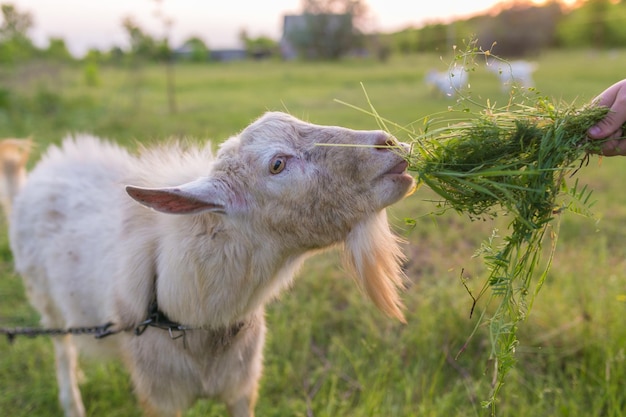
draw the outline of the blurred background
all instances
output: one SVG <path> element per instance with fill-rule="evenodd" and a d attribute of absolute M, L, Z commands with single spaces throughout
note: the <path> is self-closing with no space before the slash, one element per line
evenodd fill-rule
<path fill-rule="evenodd" d="M 89 132 L 129 146 L 181 136 L 217 145 L 268 110 L 282 110 L 317 124 L 341 125 L 357 129 L 378 129 L 377 119 L 359 110 L 373 106 L 400 140 L 411 142 L 427 120 L 449 123 L 471 116 L 453 110 L 468 96 L 479 105 L 504 106 L 520 92 L 566 105 L 582 106 L 626 74 L 626 2 L 610 0 L 564 1 L 461 1 L 409 2 L 397 0 L 280 0 L 272 1 L 110 0 L 106 2 L 25 0 L 0 3 L 0 137 L 31 137 L 36 144 L 31 164 L 46 147 L 75 132 Z M 409 286 L 404 295 L 408 324 L 400 325 L 380 315 L 347 278 L 334 251 L 316 256 L 305 265 L 292 289 L 268 307 L 268 339 L 257 415 L 264 416 L 481 416 L 494 412 L 482 404 L 492 393 L 493 364 L 488 328 L 477 325 L 479 314 L 470 315 L 473 299 L 482 286 L 487 272 L 482 258 L 474 254 L 496 229 L 507 235 L 507 217 L 477 221 L 450 211 L 442 213 L 432 192 L 424 187 L 389 210 L 394 229 L 403 237 Z M 592 215 L 563 212 L 553 221 L 552 237 L 558 239 L 550 271 L 526 322 L 520 324 L 516 363 L 497 399 L 497 416 L 625 416 L 626 304 L 626 196 L 621 193 L 626 170 L 625 159 L 592 157 L 575 175 L 594 192 Z M 0 416 L 60 416 L 51 341 L 23 338 L 12 344 L 0 339 Z M 82 392 L 90 416 L 140 416 L 128 379 L 119 363 L 101 364 L 85 359 Z M 27 302 L 22 282 L 14 273 L 4 222 L 0 234 L 0 327 L 36 326 L 39 318 Z M 187 416 L 225 415 L 222 405 L 202 400 Z M 477 312 L 490 313 L 487 297 L 478 301 Z M 476 52 L 468 62 L 461 55 L 472 48 Z M 547 253 L 557 240 L 544 242 Z M 485 51 L 503 60 L 490 60 Z"/>

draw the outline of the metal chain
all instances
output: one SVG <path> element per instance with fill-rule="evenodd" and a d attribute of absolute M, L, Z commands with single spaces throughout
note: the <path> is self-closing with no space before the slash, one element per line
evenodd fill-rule
<path fill-rule="evenodd" d="M 84 335 L 93 334 L 97 340 L 110 335 L 115 334 L 128 329 L 114 330 L 110 329 L 113 325 L 112 321 L 103 325 L 88 327 L 56 328 L 52 329 L 32 328 L 0 328 L 0 334 L 5 334 L 11 344 L 18 335 L 23 335 L 29 337 L 43 336 L 80 335 Z M 177 339 L 182 337 L 184 345 L 186 346 L 186 330 L 192 330 L 192 328 L 171 321 L 158 307 L 155 294 L 154 298 L 149 307 L 147 319 L 137 325 L 133 332 L 138 336 L 144 333 L 147 327 L 155 327 L 163 330 L 167 330 L 172 339 Z M 155 274 L 154 281 L 158 278 Z"/>
<path fill-rule="evenodd" d="M 114 324 L 110 322 L 103 325 L 90 327 L 75 327 L 64 329 L 57 328 L 53 329 L 29 328 L 28 327 L 22 328 L 14 328 L 10 329 L 6 328 L 0 328 L 0 334 L 5 334 L 9 342 L 12 343 L 17 335 L 22 335 L 32 337 L 43 335 L 50 336 L 57 336 L 69 334 L 76 335 L 82 335 L 93 334 L 95 338 L 99 339 L 120 332 L 109 328 Z"/>
<path fill-rule="evenodd" d="M 88 327 L 74 327 L 63 329 L 59 328 L 49 329 L 22 327 L 24 328 L 0 328 L 0 334 L 5 334 L 11 344 L 18 335 L 22 335 L 30 337 L 34 337 L 43 335 L 47 336 L 76 335 L 82 335 L 93 334 L 97 340 L 110 335 L 116 334 L 125 330 L 112 330 L 113 323 L 110 322 L 103 325 Z M 197 329 L 193 327 L 188 327 L 172 321 L 159 309 L 155 300 L 150 307 L 147 319 L 137 325 L 134 330 L 135 335 L 141 336 L 149 326 L 168 331 L 171 339 L 175 340 L 181 338 L 183 339 L 183 344 L 186 348 L 186 331 Z M 244 322 L 237 322 L 227 330 L 230 337 L 236 336 L 244 325 Z"/>
<path fill-rule="evenodd" d="M 17 335 L 21 335 L 29 337 L 43 336 L 80 335 L 84 335 L 93 334 L 97 340 L 113 334 L 119 333 L 122 330 L 111 330 L 112 323 L 110 322 L 103 325 L 88 327 L 74 327 L 65 329 L 59 328 L 48 329 L 24 327 L 22 328 L 0 328 L 0 334 L 4 334 L 7 336 L 9 343 L 13 342 Z M 168 330 L 169 334 L 172 339 L 177 339 L 182 337 L 186 346 L 186 330 L 192 329 L 169 320 L 166 315 L 158 309 L 158 306 L 155 301 L 150 307 L 148 318 L 144 321 L 137 325 L 134 331 L 137 336 L 141 335 L 149 327 L 155 327 L 164 330 Z M 181 332 L 177 336 L 173 332 Z"/>

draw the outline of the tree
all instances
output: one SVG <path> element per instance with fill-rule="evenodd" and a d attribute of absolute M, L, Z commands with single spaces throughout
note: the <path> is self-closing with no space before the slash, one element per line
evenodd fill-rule
<path fill-rule="evenodd" d="M 126 30 L 130 46 L 130 50 L 127 55 L 130 65 L 130 69 L 132 88 L 131 90 L 133 99 L 133 103 L 132 108 L 138 111 L 141 106 L 141 85 L 142 81 L 141 68 L 141 61 L 154 56 L 155 54 L 155 41 L 149 36 L 145 34 L 132 17 L 125 17 L 122 21 L 122 27 Z"/>
<path fill-rule="evenodd" d="M 145 33 L 131 16 L 123 18 L 122 25 L 127 33 L 130 46 L 130 53 L 138 58 L 147 59 L 155 59 L 158 55 L 158 51 L 157 42 L 149 35 Z"/>
<path fill-rule="evenodd" d="M 0 26 L 0 62 L 10 63 L 30 58 L 33 56 L 36 50 L 31 41 L 28 35 L 28 31 L 33 27 L 34 23 L 32 15 L 28 12 L 19 12 L 12 4 L 2 4 L 1 8 L 3 20 Z"/>
<path fill-rule="evenodd" d="M 589 14 L 590 20 L 589 25 L 592 44 L 595 47 L 603 47 L 607 45 L 607 41 L 609 37 L 609 29 L 607 20 L 610 6 L 610 0 L 589 0 L 586 6 L 589 10 Z"/>
<path fill-rule="evenodd" d="M 300 55 L 306 58 L 335 60 L 356 49 L 363 45 L 363 35 L 359 27 L 364 18 L 367 9 L 363 0 L 302 0 L 303 15 L 298 22 L 294 24 L 286 35 L 290 43 L 299 51 Z"/>
<path fill-rule="evenodd" d="M 85 57 L 83 61 L 84 67 L 84 78 L 86 85 L 91 87 L 100 85 L 99 69 L 99 65 L 103 58 L 102 54 L 99 50 L 95 49 L 90 49 Z"/>
<path fill-rule="evenodd" d="M 21 13 L 12 4 L 2 4 L 1 7 L 3 18 L 3 22 L 0 28 L 0 39 L 5 40 L 20 39 L 28 39 L 27 33 L 32 27 L 34 23 L 32 15 L 28 12 Z"/>
<path fill-rule="evenodd" d="M 577 48 L 586 47 L 602 48 L 621 47 L 626 43 L 626 28 L 624 24 L 626 17 L 626 5 L 622 2 L 612 2 L 605 0 L 589 0 L 566 15 L 558 25 L 558 39 L 561 46 Z"/>
<path fill-rule="evenodd" d="M 161 8 L 162 0 L 154 0 L 156 4 L 157 8 L 154 14 L 157 19 L 159 19 L 163 26 L 164 30 L 164 35 L 158 49 L 158 53 L 159 59 L 165 63 L 168 106 L 170 114 L 175 114 L 177 111 L 175 81 L 174 58 L 172 49 L 170 46 L 170 32 L 174 22 L 174 20 L 163 13 Z"/>
<path fill-rule="evenodd" d="M 254 38 L 249 37 L 246 30 L 242 29 L 240 32 L 239 38 L 245 46 L 247 55 L 255 59 L 260 59 L 267 58 L 275 54 L 279 44 L 274 40 L 266 36 L 261 36 Z"/>
<path fill-rule="evenodd" d="M 184 48 L 187 52 L 188 59 L 193 62 L 207 62 L 209 54 L 209 50 L 204 41 L 198 37 L 191 37 L 184 42 Z"/>
<path fill-rule="evenodd" d="M 495 16 L 484 16 L 476 19 L 476 24 L 479 28 L 478 35 L 479 46 L 485 50 L 490 49 L 495 44 L 492 52 L 509 58 L 537 54 L 541 49 L 554 46 L 556 39 L 556 27 L 563 14 L 560 4 L 553 1 L 541 6 L 534 6 L 529 3 L 519 3 L 502 10 Z"/>
<path fill-rule="evenodd" d="M 54 38 L 49 38 L 49 43 L 48 48 L 44 51 L 44 55 L 48 58 L 50 58 L 61 61 L 68 61 L 72 59 L 71 55 L 67 48 L 65 41 L 61 38 L 56 38 L 52 37 Z"/>
<path fill-rule="evenodd" d="M 347 14 L 352 16 L 352 24 L 358 31 L 362 32 L 367 24 L 368 8 L 366 4 L 363 0 L 302 0 L 302 7 L 305 14 L 321 15 L 326 14 Z"/>
<path fill-rule="evenodd" d="M 131 16 L 123 19 L 122 24 L 128 35 L 131 49 L 130 54 L 132 72 L 134 76 L 134 86 L 135 108 L 139 108 L 140 100 L 140 74 L 139 67 L 140 61 L 147 60 L 156 60 L 165 63 L 167 98 L 169 111 L 172 115 L 177 112 L 176 98 L 175 93 L 175 76 L 173 54 L 172 50 L 170 46 L 169 35 L 173 20 L 164 15 L 160 9 L 161 1 L 155 0 L 157 5 L 157 9 L 154 14 L 157 19 L 163 24 L 164 30 L 164 34 L 162 39 L 156 40 L 145 32 L 134 20 Z"/>

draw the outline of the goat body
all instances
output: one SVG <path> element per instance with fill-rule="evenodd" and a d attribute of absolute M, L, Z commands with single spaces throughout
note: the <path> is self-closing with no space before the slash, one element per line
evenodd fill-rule
<path fill-rule="evenodd" d="M 515 86 L 523 88 L 530 88 L 534 86 L 533 74 L 539 66 L 535 63 L 524 60 L 519 60 L 508 62 L 499 62 L 495 60 L 492 60 L 487 63 L 487 67 L 489 71 L 497 75 L 500 81 L 502 91 L 506 92 Z"/>
<path fill-rule="evenodd" d="M 453 97 L 468 86 L 468 71 L 462 66 L 454 66 L 447 71 L 441 72 L 434 69 L 427 72 L 424 80 L 426 84 L 433 87 L 434 91 L 447 97 Z"/>
<path fill-rule="evenodd" d="M 25 157 L 16 165 L 10 157 L 18 144 L 5 143 L 0 149 L 6 183 L 4 200 L 10 213 L 9 233 L 16 269 L 24 278 L 31 303 L 40 312 L 43 326 L 63 328 L 98 325 L 111 322 L 118 333 L 103 339 L 68 335 L 54 338 L 59 396 L 66 416 L 85 416 L 85 410 L 77 384 L 77 350 L 121 357 L 128 368 L 139 400 L 149 415 L 175 416 L 202 397 L 216 397 L 226 403 L 232 416 L 252 416 L 262 369 L 262 351 L 265 333 L 264 306 L 290 284 L 301 263 L 314 252 L 338 245 L 343 247 L 347 266 L 358 284 L 383 312 L 403 321 L 398 291 L 403 286 L 400 245 L 388 225 L 385 208 L 404 197 L 414 185 L 403 156 L 406 148 L 382 131 L 357 131 L 339 127 L 314 125 L 278 112 L 268 113 L 222 144 L 215 158 L 208 145 L 201 147 L 171 143 L 133 155 L 117 145 L 86 135 L 66 139 L 61 146 L 51 146 L 30 173 L 24 172 Z M 132 332 L 146 317 L 155 300 L 162 314 L 188 328 L 184 338 L 175 339 L 162 329 L 148 328 L 139 337 Z"/>

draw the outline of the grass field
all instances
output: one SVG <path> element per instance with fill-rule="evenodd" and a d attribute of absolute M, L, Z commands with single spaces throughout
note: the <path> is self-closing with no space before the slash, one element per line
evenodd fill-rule
<path fill-rule="evenodd" d="M 268 307 L 268 341 L 265 348 L 265 370 L 256 412 L 260 416 L 480 416 L 492 413 L 480 405 L 490 394 L 492 374 L 487 330 L 482 327 L 470 338 L 478 316 L 469 317 L 472 300 L 459 279 L 462 269 L 471 289 L 478 290 L 485 274 L 483 262 L 471 257 L 496 226 L 505 233 L 506 217 L 493 222 L 473 221 L 451 212 L 435 216 L 431 192 L 421 189 L 389 210 L 396 231 L 406 238 L 407 270 L 411 283 L 404 295 L 408 324 L 402 326 L 380 315 L 345 276 L 335 251 L 318 256 L 308 261 L 292 289 Z M 219 141 L 237 132 L 266 110 L 283 110 L 316 123 L 367 129 L 377 128 L 374 118 L 336 102 L 335 99 L 367 108 L 361 82 L 380 115 L 405 126 L 434 113 L 442 117 L 454 100 L 436 96 L 423 83 L 425 73 L 432 68 L 444 69 L 449 59 L 433 55 L 395 57 L 385 64 L 367 60 L 327 64 L 253 62 L 176 67 L 177 114 L 168 113 L 164 70 L 150 65 L 135 73 L 119 68 L 100 68 L 98 86 L 87 86 L 81 68 L 30 66 L 28 70 L 3 74 L 2 86 L 11 90 L 13 103 L 0 110 L 0 137 L 32 136 L 40 150 L 72 131 L 92 132 L 134 146 L 135 142 L 157 141 L 174 135 Z M 622 382 L 626 380 L 626 193 L 621 193 L 626 172 L 626 158 L 594 158 L 576 176 L 594 191 L 596 220 L 565 212 L 557 222 L 559 238 L 553 265 L 529 317 L 519 330 L 518 362 L 498 396 L 497 416 L 626 416 L 626 398 Z M 0 416 L 61 416 L 50 340 L 19 338 L 13 345 L 0 338 Z M 535 58 L 540 67 L 534 76 L 538 90 L 547 97 L 582 104 L 624 75 L 626 51 L 596 52 L 549 52 Z M 117 363 L 102 364 L 85 361 L 82 393 L 90 416 L 141 416 L 126 374 Z M 14 273 L 4 225 L 0 234 L 0 326 L 37 325 L 37 316 L 27 303 L 20 279 Z M 494 75 L 479 69 L 469 74 L 473 97 L 480 101 L 506 102 Z M 217 416 L 226 414 L 222 405 L 203 400 L 185 416 Z M 477 308 L 490 309 L 482 301 Z M 414 219 L 413 228 L 404 219 Z"/>

